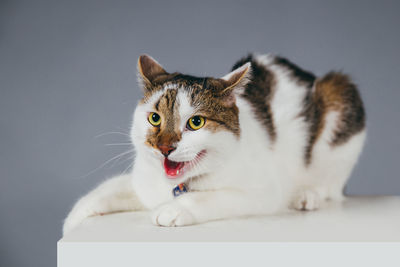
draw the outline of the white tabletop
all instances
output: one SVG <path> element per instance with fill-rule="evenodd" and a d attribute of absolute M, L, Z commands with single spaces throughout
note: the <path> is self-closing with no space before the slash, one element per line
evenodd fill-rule
<path fill-rule="evenodd" d="M 355 242 L 362 241 L 378 241 L 382 242 L 389 241 L 400 241 L 400 196 L 392 196 L 388 197 L 355 197 L 347 198 L 342 204 L 336 203 L 328 203 L 319 210 L 312 212 L 305 212 L 293 211 L 282 214 L 270 216 L 263 216 L 217 221 L 191 226 L 171 228 L 152 226 L 148 212 L 128 212 L 88 218 L 83 223 L 60 240 L 60 243 L 77 242 L 204 242 L 281 242 L 292 241 L 297 242 L 320 241 L 351 241 Z"/>

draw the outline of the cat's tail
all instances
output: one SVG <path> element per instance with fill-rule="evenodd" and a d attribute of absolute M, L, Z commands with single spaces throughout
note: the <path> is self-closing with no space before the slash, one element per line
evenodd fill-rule
<path fill-rule="evenodd" d="M 63 235 L 69 232 L 82 222 L 87 217 L 107 214 L 117 212 L 139 210 L 145 209 L 136 196 L 133 189 L 131 180 L 132 178 L 130 174 L 126 175 L 117 176 L 107 180 L 83 197 L 74 205 L 64 222 L 63 229 Z"/>

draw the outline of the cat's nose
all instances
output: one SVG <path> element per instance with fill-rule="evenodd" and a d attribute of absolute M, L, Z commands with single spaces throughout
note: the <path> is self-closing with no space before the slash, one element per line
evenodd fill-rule
<path fill-rule="evenodd" d="M 162 154 L 166 157 L 172 152 L 176 149 L 176 147 L 169 145 L 162 144 L 158 144 L 158 147 Z"/>

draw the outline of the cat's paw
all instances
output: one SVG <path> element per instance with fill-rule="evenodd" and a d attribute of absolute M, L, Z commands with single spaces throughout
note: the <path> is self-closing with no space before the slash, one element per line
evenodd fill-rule
<path fill-rule="evenodd" d="M 296 193 L 291 204 L 291 207 L 297 210 L 309 211 L 318 209 L 320 205 L 320 197 L 317 192 L 311 189 L 304 189 L 296 192 Z"/>
<path fill-rule="evenodd" d="M 159 206 L 161 207 L 156 208 L 152 215 L 152 220 L 153 224 L 160 226 L 173 227 L 178 226 L 182 226 L 194 224 L 195 222 L 193 215 L 191 214 L 189 210 L 174 202 L 175 203 L 170 203 Z"/>

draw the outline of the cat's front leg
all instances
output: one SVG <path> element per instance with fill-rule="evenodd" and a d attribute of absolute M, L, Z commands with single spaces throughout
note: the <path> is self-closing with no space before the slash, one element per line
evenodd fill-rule
<path fill-rule="evenodd" d="M 152 212 L 152 220 L 155 225 L 164 226 L 179 226 L 190 225 L 210 221 L 250 215 L 263 214 L 271 213 L 277 210 L 279 206 L 279 201 L 271 199 L 266 200 L 264 196 L 247 192 L 231 190 L 221 190 L 217 191 L 197 192 L 190 192 L 180 196 L 167 203 L 161 205 Z"/>
<path fill-rule="evenodd" d="M 107 180 L 83 197 L 77 202 L 69 213 L 64 222 L 63 231 L 64 235 L 69 232 L 78 225 L 85 219 L 92 216 L 101 215 L 121 211 L 127 211 L 144 209 L 136 195 L 131 184 L 131 175 L 121 175 Z"/>

